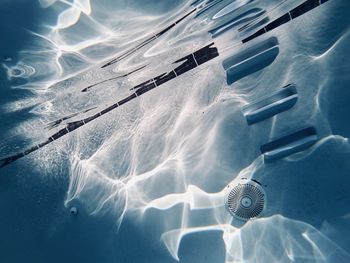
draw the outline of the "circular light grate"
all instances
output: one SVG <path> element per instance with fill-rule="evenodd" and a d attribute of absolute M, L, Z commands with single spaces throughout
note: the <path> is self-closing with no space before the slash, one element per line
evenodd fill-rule
<path fill-rule="evenodd" d="M 226 206 L 229 212 L 236 218 L 246 221 L 250 219 L 258 217 L 262 212 L 265 206 L 266 200 L 264 191 L 262 187 L 258 184 L 254 182 L 248 182 L 243 184 L 238 184 L 231 188 L 226 201 Z"/>

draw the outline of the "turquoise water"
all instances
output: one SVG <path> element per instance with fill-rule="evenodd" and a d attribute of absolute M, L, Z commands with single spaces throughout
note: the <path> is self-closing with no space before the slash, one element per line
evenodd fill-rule
<path fill-rule="evenodd" d="M 350 199 L 349 188 L 350 154 L 349 95 L 350 62 L 347 56 L 349 47 L 350 1 L 330 0 L 295 18 L 290 11 L 305 1 L 275 0 L 142 1 L 138 0 L 32 0 L 5 1 L 0 2 L 1 36 L 0 60 L 1 158 L 23 153 L 28 149 L 35 149 L 0 169 L 0 262 L 191 262 L 350 262 Z M 242 221 L 229 212 L 225 203 L 230 187 L 253 180 L 258 182 L 266 195 L 262 213 L 256 218 Z M 272 22 L 288 13 L 292 20 L 269 31 Z M 204 58 L 199 55 L 209 43 L 211 54 Z M 146 94 L 136 87 L 149 80 L 148 85 Z M 246 42 L 258 30 L 268 31 Z M 128 96 L 135 96 L 122 106 L 121 101 Z M 84 123 L 74 130 L 69 124 Z"/>

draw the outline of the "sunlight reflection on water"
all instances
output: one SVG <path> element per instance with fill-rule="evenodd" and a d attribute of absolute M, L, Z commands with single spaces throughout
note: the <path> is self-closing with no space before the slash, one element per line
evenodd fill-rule
<path fill-rule="evenodd" d="M 328 7 L 320 8 L 311 15 L 300 19 L 287 28 L 279 28 L 271 34 L 277 37 L 280 50 L 276 59 L 269 67 L 237 81 L 231 87 L 226 84 L 226 76 L 221 65 L 223 58 L 247 49 L 239 43 L 243 36 L 234 28 L 234 34 L 229 31 L 214 41 L 220 52 L 220 57 L 177 78 L 137 100 L 130 103 L 87 125 L 30 157 L 47 170 L 54 170 L 55 166 L 66 165 L 60 155 L 68 155 L 70 162 L 70 182 L 66 202 L 67 206 L 76 199 L 81 201 L 92 216 L 113 215 L 120 228 L 125 217 L 131 216 L 147 222 L 149 212 L 158 213 L 160 218 L 157 228 L 162 234 L 156 237 L 164 242 L 170 253 L 177 261 L 182 238 L 192 233 L 207 231 L 222 231 L 226 251 L 225 262 L 346 262 L 350 257 L 343 248 L 324 233 L 328 222 L 319 218 L 330 216 L 322 212 L 329 203 L 336 204 L 340 196 L 344 209 L 336 212 L 336 219 L 349 213 L 346 203 L 350 196 L 344 195 L 319 201 L 314 214 L 303 215 L 303 197 L 290 198 L 297 193 L 307 198 L 309 192 L 297 188 L 302 182 L 305 189 L 311 190 L 315 180 L 294 179 L 314 169 L 305 159 L 323 166 L 317 174 L 320 181 L 330 183 L 327 174 L 334 168 L 321 161 L 328 148 L 339 152 L 335 156 L 343 170 L 338 173 L 339 179 L 348 182 L 344 172 L 348 167 L 349 142 L 345 134 L 334 134 L 327 118 L 326 91 L 337 75 L 345 76 L 348 68 L 337 64 L 342 55 L 342 48 L 349 40 L 349 30 L 344 25 L 334 30 L 334 25 L 343 24 L 341 17 L 327 22 L 331 11 L 338 14 L 344 5 L 332 2 Z M 207 32 L 216 25 L 213 21 L 230 14 L 240 14 L 241 7 L 259 8 L 269 10 L 279 1 L 237 1 L 228 8 L 224 8 L 230 1 L 219 2 L 195 19 L 192 14 L 162 36 L 156 38 L 121 61 L 103 69 L 100 64 L 123 54 L 127 50 L 165 28 L 194 8 L 206 8 L 202 0 L 194 7 L 189 2 L 175 1 L 168 6 L 160 1 L 141 1 L 39 0 L 42 7 L 57 10 L 57 25 L 42 25 L 50 31 L 46 33 L 29 32 L 33 38 L 32 45 L 21 51 L 21 61 L 13 65 L 11 61 L 3 61 L 9 79 L 25 78 L 26 82 L 16 87 L 32 90 L 33 96 L 3 105 L 6 111 L 11 112 L 30 107 L 35 117 L 19 124 L 14 134 L 26 137 L 33 142 L 52 135 L 51 130 L 34 128 L 72 114 L 91 109 L 69 119 L 77 120 L 90 116 L 130 94 L 131 87 L 173 68 L 172 62 L 213 41 Z M 234 226 L 232 217 L 225 208 L 226 185 L 242 177 L 255 178 L 268 182 L 272 203 L 267 216 L 250 221 L 241 227 Z M 264 165 L 258 147 L 268 140 L 289 129 L 291 123 L 296 127 L 311 124 L 317 126 L 322 139 L 307 151 L 287 158 L 274 165 Z M 241 111 L 242 106 L 290 82 L 295 82 L 301 98 L 294 110 L 253 127 L 248 127 Z M 290 8 L 289 4 L 274 10 L 276 18 Z M 80 91 L 99 81 L 99 85 L 85 93 Z M 138 68 L 142 69 L 132 74 L 127 73 Z M 340 185 L 334 193 L 344 190 Z M 205 216 L 197 216 L 203 209 Z M 323 26 L 315 28 L 316 21 Z M 104 82 L 117 76 L 123 77 Z"/>

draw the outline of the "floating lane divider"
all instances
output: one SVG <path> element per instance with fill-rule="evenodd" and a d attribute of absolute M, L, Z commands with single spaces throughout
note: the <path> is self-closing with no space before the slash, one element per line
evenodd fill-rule
<path fill-rule="evenodd" d="M 298 97 L 297 90 L 294 84 L 288 84 L 288 85 L 277 91 L 262 98 L 257 101 L 250 104 L 242 108 L 242 112 L 245 117 L 249 126 L 256 123 L 262 121 L 287 110 L 293 107 L 297 101 Z"/>
<path fill-rule="evenodd" d="M 277 56 L 279 52 L 278 41 L 276 37 L 272 37 L 252 46 L 228 58 L 223 61 L 223 66 L 226 71 L 227 83 L 229 85 L 238 80 L 244 77 L 260 70 L 268 66 L 274 61 Z"/>
<path fill-rule="evenodd" d="M 264 160 L 268 162 L 271 161 L 283 158 L 292 154 L 305 150 L 310 147 L 318 141 L 318 137 L 316 129 L 313 127 L 307 127 L 309 128 L 302 129 L 284 136 L 272 141 L 265 144 L 260 147 L 261 152 L 264 156 Z"/>

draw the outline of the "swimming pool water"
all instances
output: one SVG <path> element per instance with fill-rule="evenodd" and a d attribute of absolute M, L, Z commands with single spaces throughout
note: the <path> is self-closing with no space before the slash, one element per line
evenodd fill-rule
<path fill-rule="evenodd" d="M 350 62 L 348 58 L 349 42 L 350 2 L 338 0 L 319 1 L 263 0 L 198 0 L 194 1 L 84 0 L 18 0 L 0 2 L 1 37 L 0 46 L 0 115 L 2 128 L 0 150 L 1 165 L 0 172 L 0 262 L 96 262 L 100 263 L 121 262 L 258 262 L 350 262 L 350 195 L 348 190 L 350 165 L 349 84 Z"/>

